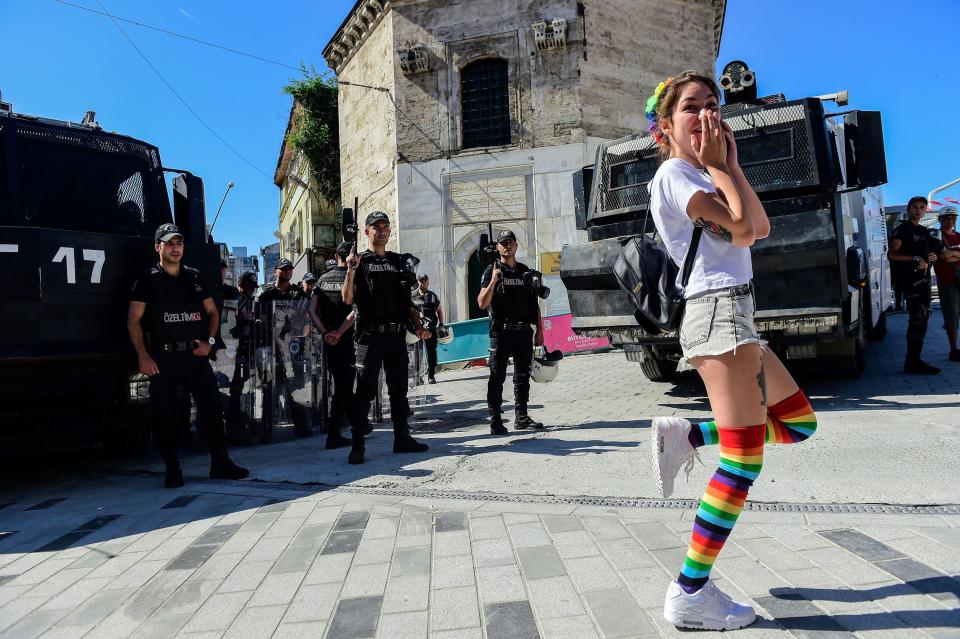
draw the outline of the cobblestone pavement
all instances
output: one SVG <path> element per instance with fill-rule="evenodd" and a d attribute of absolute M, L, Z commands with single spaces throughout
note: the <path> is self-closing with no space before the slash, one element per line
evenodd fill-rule
<path fill-rule="evenodd" d="M 649 416 L 664 412 L 703 418 L 708 410 L 696 383 L 650 384 L 618 353 L 570 357 L 556 383 L 533 389 L 538 416 L 556 427 L 543 434 L 491 438 L 482 420 L 483 370 L 443 373 L 418 411 L 416 429 L 433 448 L 425 455 L 394 456 L 390 451 L 389 421 L 371 437 L 366 465 L 347 468 L 344 451 L 324 451 L 318 438 L 240 450 L 234 456 L 253 470 L 253 481 L 219 482 L 204 479 L 205 458 L 188 457 L 186 488 L 163 490 L 155 456 L 118 462 L 92 454 L 82 462 L 61 457 L 5 478 L 0 486 L 0 637 L 286 637 L 511 638 L 672 637 L 680 633 L 662 621 L 660 605 L 684 553 L 696 502 L 713 462 L 709 454 L 675 500 L 654 500 L 647 452 Z M 821 423 L 816 437 L 803 446 L 771 447 L 759 482 L 713 573 L 722 589 L 755 605 L 761 619 L 737 637 L 960 637 L 960 499 L 952 473 L 958 441 L 956 384 L 960 367 L 936 378 L 904 378 L 900 373 L 904 317 L 892 315 L 888 339 L 868 349 L 868 374 L 857 380 L 822 380 L 818 370 L 802 377 Z M 930 361 L 946 359 L 935 317 L 927 343 Z"/>

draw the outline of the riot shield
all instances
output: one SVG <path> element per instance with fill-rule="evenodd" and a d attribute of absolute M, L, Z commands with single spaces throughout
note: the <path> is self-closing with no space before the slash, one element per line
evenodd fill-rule
<path fill-rule="evenodd" d="M 268 334 L 272 343 L 258 351 L 258 369 L 262 369 L 264 427 L 270 439 L 272 429 L 292 425 L 296 433 L 303 434 L 312 427 L 315 418 L 317 361 L 320 355 L 315 350 L 308 310 L 308 300 L 276 301 L 272 308 L 271 326 Z"/>
<path fill-rule="evenodd" d="M 414 344 L 408 347 L 408 402 L 411 407 L 425 405 L 425 399 L 422 389 L 422 383 L 423 377 L 426 373 L 426 358 L 425 345 L 423 340 L 419 340 Z"/>
<path fill-rule="evenodd" d="M 251 372 L 251 365 L 253 361 L 253 343 L 251 338 L 252 326 L 249 320 L 249 302 L 238 312 L 238 300 L 225 300 L 220 317 L 220 343 L 212 363 L 224 409 L 226 432 L 230 443 L 237 443 L 249 438 L 254 430 L 255 418 L 255 408 L 257 404 L 255 379 Z"/>

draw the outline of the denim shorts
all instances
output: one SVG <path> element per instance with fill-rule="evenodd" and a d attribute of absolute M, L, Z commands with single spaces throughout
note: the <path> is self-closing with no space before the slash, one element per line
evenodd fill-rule
<path fill-rule="evenodd" d="M 960 281 L 955 281 L 941 285 L 938 282 L 938 289 L 941 309 L 944 320 L 944 329 L 956 331 L 960 322 Z"/>
<path fill-rule="evenodd" d="M 757 331 L 754 321 L 755 304 L 752 283 L 733 287 L 703 292 L 687 300 L 679 334 L 683 357 L 678 366 L 678 371 L 693 369 L 688 360 L 698 357 L 720 355 L 731 351 L 736 352 L 736 348 L 744 344 L 766 344 Z"/>

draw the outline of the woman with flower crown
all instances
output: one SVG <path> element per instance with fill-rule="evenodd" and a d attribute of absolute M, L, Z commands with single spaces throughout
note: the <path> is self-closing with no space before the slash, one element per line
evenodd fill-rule
<path fill-rule="evenodd" d="M 705 384 L 714 419 L 695 425 L 677 417 L 658 417 L 653 420 L 652 452 L 654 468 L 664 498 L 672 495 L 674 479 L 682 465 L 688 476 L 700 447 L 719 445 L 719 464 L 704 493 L 695 518 L 690 545 L 677 579 L 669 585 L 663 611 L 667 621 L 681 627 L 720 630 L 738 629 L 755 621 L 753 607 L 732 600 L 709 580 L 711 568 L 741 513 L 749 490 L 761 471 L 765 443 L 794 443 L 806 440 L 816 431 L 816 419 L 810 404 L 778 357 L 767 349 L 755 326 L 750 245 L 770 234 L 770 223 L 760 201 L 739 167 L 733 131 L 719 116 L 719 91 L 712 79 L 689 70 L 659 84 L 645 106 L 651 133 L 659 147 L 662 164 L 649 184 L 652 218 L 669 254 L 678 265 L 684 262 L 695 226 L 704 229 L 685 291 L 686 307 L 679 334 L 683 357 L 678 370 L 696 369 Z"/>

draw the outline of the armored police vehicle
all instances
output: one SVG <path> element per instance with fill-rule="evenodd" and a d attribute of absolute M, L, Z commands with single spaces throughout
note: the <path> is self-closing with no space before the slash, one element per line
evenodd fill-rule
<path fill-rule="evenodd" d="M 757 327 L 777 352 L 789 360 L 815 359 L 826 369 L 851 377 L 863 373 L 865 340 L 885 333 L 885 313 L 891 298 L 882 195 L 877 186 L 887 182 L 880 113 L 868 111 L 825 112 L 823 99 L 812 97 L 787 101 L 781 94 L 759 99 L 731 95 L 729 76 L 720 80 L 727 101 L 720 114 L 734 131 L 741 168 L 762 201 L 771 223 L 771 234 L 752 245 Z M 612 344 L 622 346 L 628 359 L 639 363 L 648 379 L 659 382 L 674 377 L 681 352 L 676 333 L 651 335 L 639 326 L 627 294 L 621 290 L 612 270 L 626 240 L 638 233 L 654 234 L 653 219 L 644 222 L 650 200 L 647 185 L 658 168 L 657 145 L 645 132 L 600 145 L 595 163 L 574 175 L 578 228 L 586 231 L 588 242 L 564 246 L 561 257 L 561 278 L 568 291 L 574 331 L 582 335 L 609 338 Z M 733 74 L 746 77 L 745 65 Z"/>
<path fill-rule="evenodd" d="M 157 262 L 152 237 L 159 224 L 174 221 L 185 234 L 185 263 L 200 269 L 209 290 L 220 294 L 218 250 L 206 232 L 203 181 L 184 170 L 163 168 L 157 148 L 140 140 L 101 130 L 90 111 L 80 124 L 15 113 L 8 103 L 0 103 L 0 271 L 4 283 L 0 297 L 0 451 L 7 453 L 89 443 L 99 439 L 123 449 L 141 448 L 149 441 L 146 417 L 147 379 L 139 374 L 125 324 L 130 288 L 135 277 Z M 171 210 L 164 172 L 174 172 Z"/>

